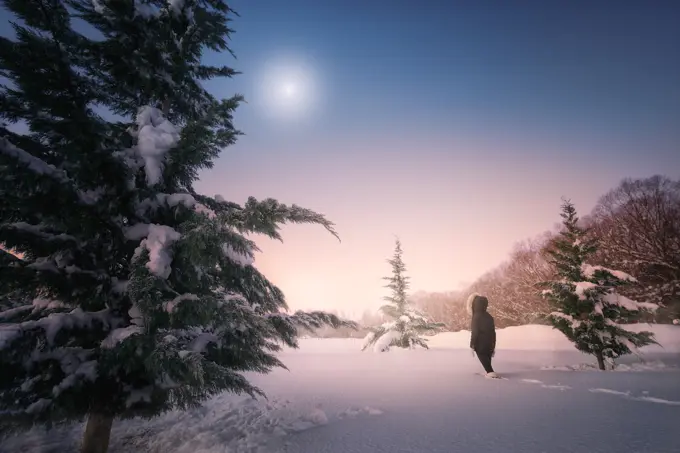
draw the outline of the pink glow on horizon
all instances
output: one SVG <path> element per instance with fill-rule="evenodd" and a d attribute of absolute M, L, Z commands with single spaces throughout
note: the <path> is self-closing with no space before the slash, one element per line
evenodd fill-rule
<path fill-rule="evenodd" d="M 320 212 L 336 224 L 341 243 L 319 226 L 293 225 L 282 228 L 283 244 L 260 236 L 254 238 L 263 252 L 256 256 L 256 266 L 285 292 L 290 309 L 335 309 L 356 316 L 379 307 L 386 292 L 381 278 L 391 271 L 385 260 L 392 255 L 395 235 L 401 239 L 412 290 L 441 291 L 460 289 L 505 260 L 515 243 L 550 229 L 559 221 L 559 206 L 562 195 L 571 198 L 583 216 L 590 211 L 599 197 L 625 177 L 644 177 L 667 170 L 663 162 L 646 162 L 643 157 L 635 157 L 639 162 L 621 160 L 613 166 L 610 160 L 589 157 L 566 158 L 567 152 L 510 152 L 502 154 L 477 146 L 455 146 L 451 151 L 414 153 L 383 144 L 342 153 L 340 145 L 330 150 L 325 146 L 288 152 L 283 148 L 274 160 L 245 155 L 235 162 L 226 151 L 213 169 L 203 175 L 196 189 L 209 195 L 220 194 L 230 201 L 243 202 L 249 196 L 274 198 L 286 204 L 294 203 Z M 230 170 L 230 162 L 239 167 L 237 172 Z M 437 149 L 421 143 L 419 149 Z M 374 151 L 388 148 L 390 153 Z M 496 149 L 509 149 L 506 144 Z"/>

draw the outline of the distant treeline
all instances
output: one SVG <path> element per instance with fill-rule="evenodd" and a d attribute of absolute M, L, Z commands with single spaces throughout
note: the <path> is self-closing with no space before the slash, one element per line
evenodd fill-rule
<path fill-rule="evenodd" d="M 654 302 L 662 307 L 653 315 L 646 315 L 639 322 L 669 323 L 680 317 L 680 182 L 661 176 L 656 176 L 644 179 L 625 179 L 619 186 L 602 196 L 590 215 L 583 218 L 582 224 L 601 240 L 594 264 L 626 272 L 637 278 L 638 284 L 619 290 L 622 294 L 640 302 Z M 549 324 L 545 316 L 553 310 L 541 296 L 537 283 L 555 278 L 554 271 L 546 260 L 546 252 L 558 231 L 554 229 L 539 236 L 519 242 L 506 261 L 483 275 L 464 290 L 441 293 L 418 292 L 411 296 L 412 303 L 422 310 L 436 322 L 444 322 L 451 331 L 469 329 L 469 317 L 466 312 L 465 301 L 470 293 L 477 292 L 486 295 L 491 301 L 490 309 L 499 328 L 527 324 Z M 381 316 L 367 311 L 360 320 L 361 330 L 326 328 L 315 333 L 320 337 L 364 337 L 368 332 L 367 327 L 377 325 L 384 321 Z M 556 200 L 556 212 L 560 203 Z"/>
<path fill-rule="evenodd" d="M 638 284 L 619 289 L 622 294 L 640 302 L 652 302 L 662 306 L 656 313 L 637 320 L 643 322 L 669 323 L 680 316 L 680 182 L 659 176 L 644 179 L 625 179 L 619 186 L 602 196 L 592 212 L 582 222 L 601 242 L 594 264 L 623 271 L 637 278 Z M 491 300 L 490 309 L 499 327 L 527 324 L 548 324 L 545 316 L 553 310 L 541 296 L 536 284 L 554 278 L 554 271 L 546 260 L 546 252 L 558 231 L 549 231 L 538 237 L 518 243 L 507 261 L 483 275 L 463 291 L 444 293 L 417 293 L 412 296 L 413 302 L 435 320 L 446 323 L 450 330 L 468 329 L 469 320 L 465 307 L 466 296 L 474 291 L 483 294 Z"/>

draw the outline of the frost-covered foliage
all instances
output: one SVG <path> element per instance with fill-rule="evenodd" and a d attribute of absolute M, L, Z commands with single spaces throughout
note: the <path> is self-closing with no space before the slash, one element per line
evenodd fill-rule
<path fill-rule="evenodd" d="M 425 333 L 434 333 L 445 327 L 443 323 L 433 323 L 425 315 L 410 304 L 407 297 L 408 284 L 408 278 L 405 274 L 406 269 L 402 259 L 402 251 L 400 241 L 397 239 L 393 258 L 387 261 L 392 267 L 392 276 L 383 278 L 389 282 L 385 287 L 390 289 L 391 295 L 383 298 L 389 303 L 379 309 L 388 318 L 392 320 L 374 328 L 365 337 L 362 350 L 372 347 L 377 352 L 388 351 L 390 347 L 414 348 L 420 346 L 427 349 L 427 340 L 421 336 Z"/>
<path fill-rule="evenodd" d="M 564 333 L 567 338 L 574 343 L 578 350 L 596 356 L 601 369 L 605 370 L 605 361 L 611 361 L 625 354 L 629 354 L 642 346 L 655 343 L 651 332 L 632 333 L 619 326 L 641 311 L 653 311 L 658 307 L 654 304 L 634 301 L 618 293 L 617 288 L 635 281 L 633 277 L 623 272 L 590 265 L 587 261 L 597 251 L 598 239 L 589 236 L 587 230 L 579 226 L 576 209 L 571 202 L 565 201 L 562 207 L 563 228 L 558 238 L 554 240 L 548 252 L 559 280 L 542 283 L 545 288 L 542 295 L 553 304 L 554 310 L 549 317 L 554 327 Z"/>
<path fill-rule="evenodd" d="M 661 307 L 652 315 L 646 314 L 642 319 L 665 323 L 680 316 L 680 181 L 657 175 L 642 179 L 625 179 L 618 186 L 601 197 L 591 216 L 591 223 L 595 233 L 602 239 L 597 255 L 598 263 L 617 268 L 635 275 L 639 282 L 625 289 L 626 295 L 634 299 L 655 303 Z"/>
<path fill-rule="evenodd" d="M 70 0 L 25 0 L 4 0 L 4 6 L 25 25 L 15 25 L 16 39 L 0 38 L 0 69 L 9 82 L 0 91 L 0 116 L 8 123 L 26 122 L 30 131 L 22 136 L 0 127 L 0 407 L 0 425 L 4 428 L 81 419 L 88 414 L 98 420 L 116 417 L 152 416 L 168 409 L 194 406 L 210 396 L 225 391 L 261 394 L 241 373 L 249 371 L 264 372 L 283 365 L 275 355 L 283 344 L 296 348 L 298 329 L 315 329 L 322 325 L 353 325 L 325 312 L 287 314 L 284 295 L 252 265 L 257 246 L 245 235 L 256 232 L 280 240 L 279 226 L 286 222 L 320 224 L 335 236 L 334 225 L 319 214 L 297 206 L 251 198 L 243 205 L 196 193 L 193 186 L 200 169 L 211 168 L 213 159 L 238 136 L 231 117 L 242 98 L 217 100 L 201 87 L 202 80 L 235 74 L 231 68 L 206 66 L 199 61 L 204 49 L 227 50 L 231 12 L 224 1 Z M 93 41 L 70 28 L 74 13 L 101 32 L 100 40 Z M 95 113 L 94 105 L 105 106 L 122 118 L 122 122 L 107 121 Z"/>

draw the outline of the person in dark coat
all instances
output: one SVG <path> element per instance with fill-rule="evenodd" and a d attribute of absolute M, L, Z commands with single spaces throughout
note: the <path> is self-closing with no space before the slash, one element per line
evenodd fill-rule
<path fill-rule="evenodd" d="M 495 354 L 496 342 L 496 336 L 494 319 L 487 311 L 489 300 L 483 296 L 474 294 L 471 298 L 471 308 L 472 314 L 470 347 L 476 353 L 478 358 L 487 374 L 488 377 L 498 377 L 494 371 L 492 365 L 492 358 Z"/>

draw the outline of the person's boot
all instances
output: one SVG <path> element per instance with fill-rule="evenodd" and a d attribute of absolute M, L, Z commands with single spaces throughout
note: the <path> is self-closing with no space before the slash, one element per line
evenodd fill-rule
<path fill-rule="evenodd" d="M 492 372 L 487 373 L 486 376 L 488 378 L 498 378 L 500 377 L 497 373 L 492 371 Z"/>

